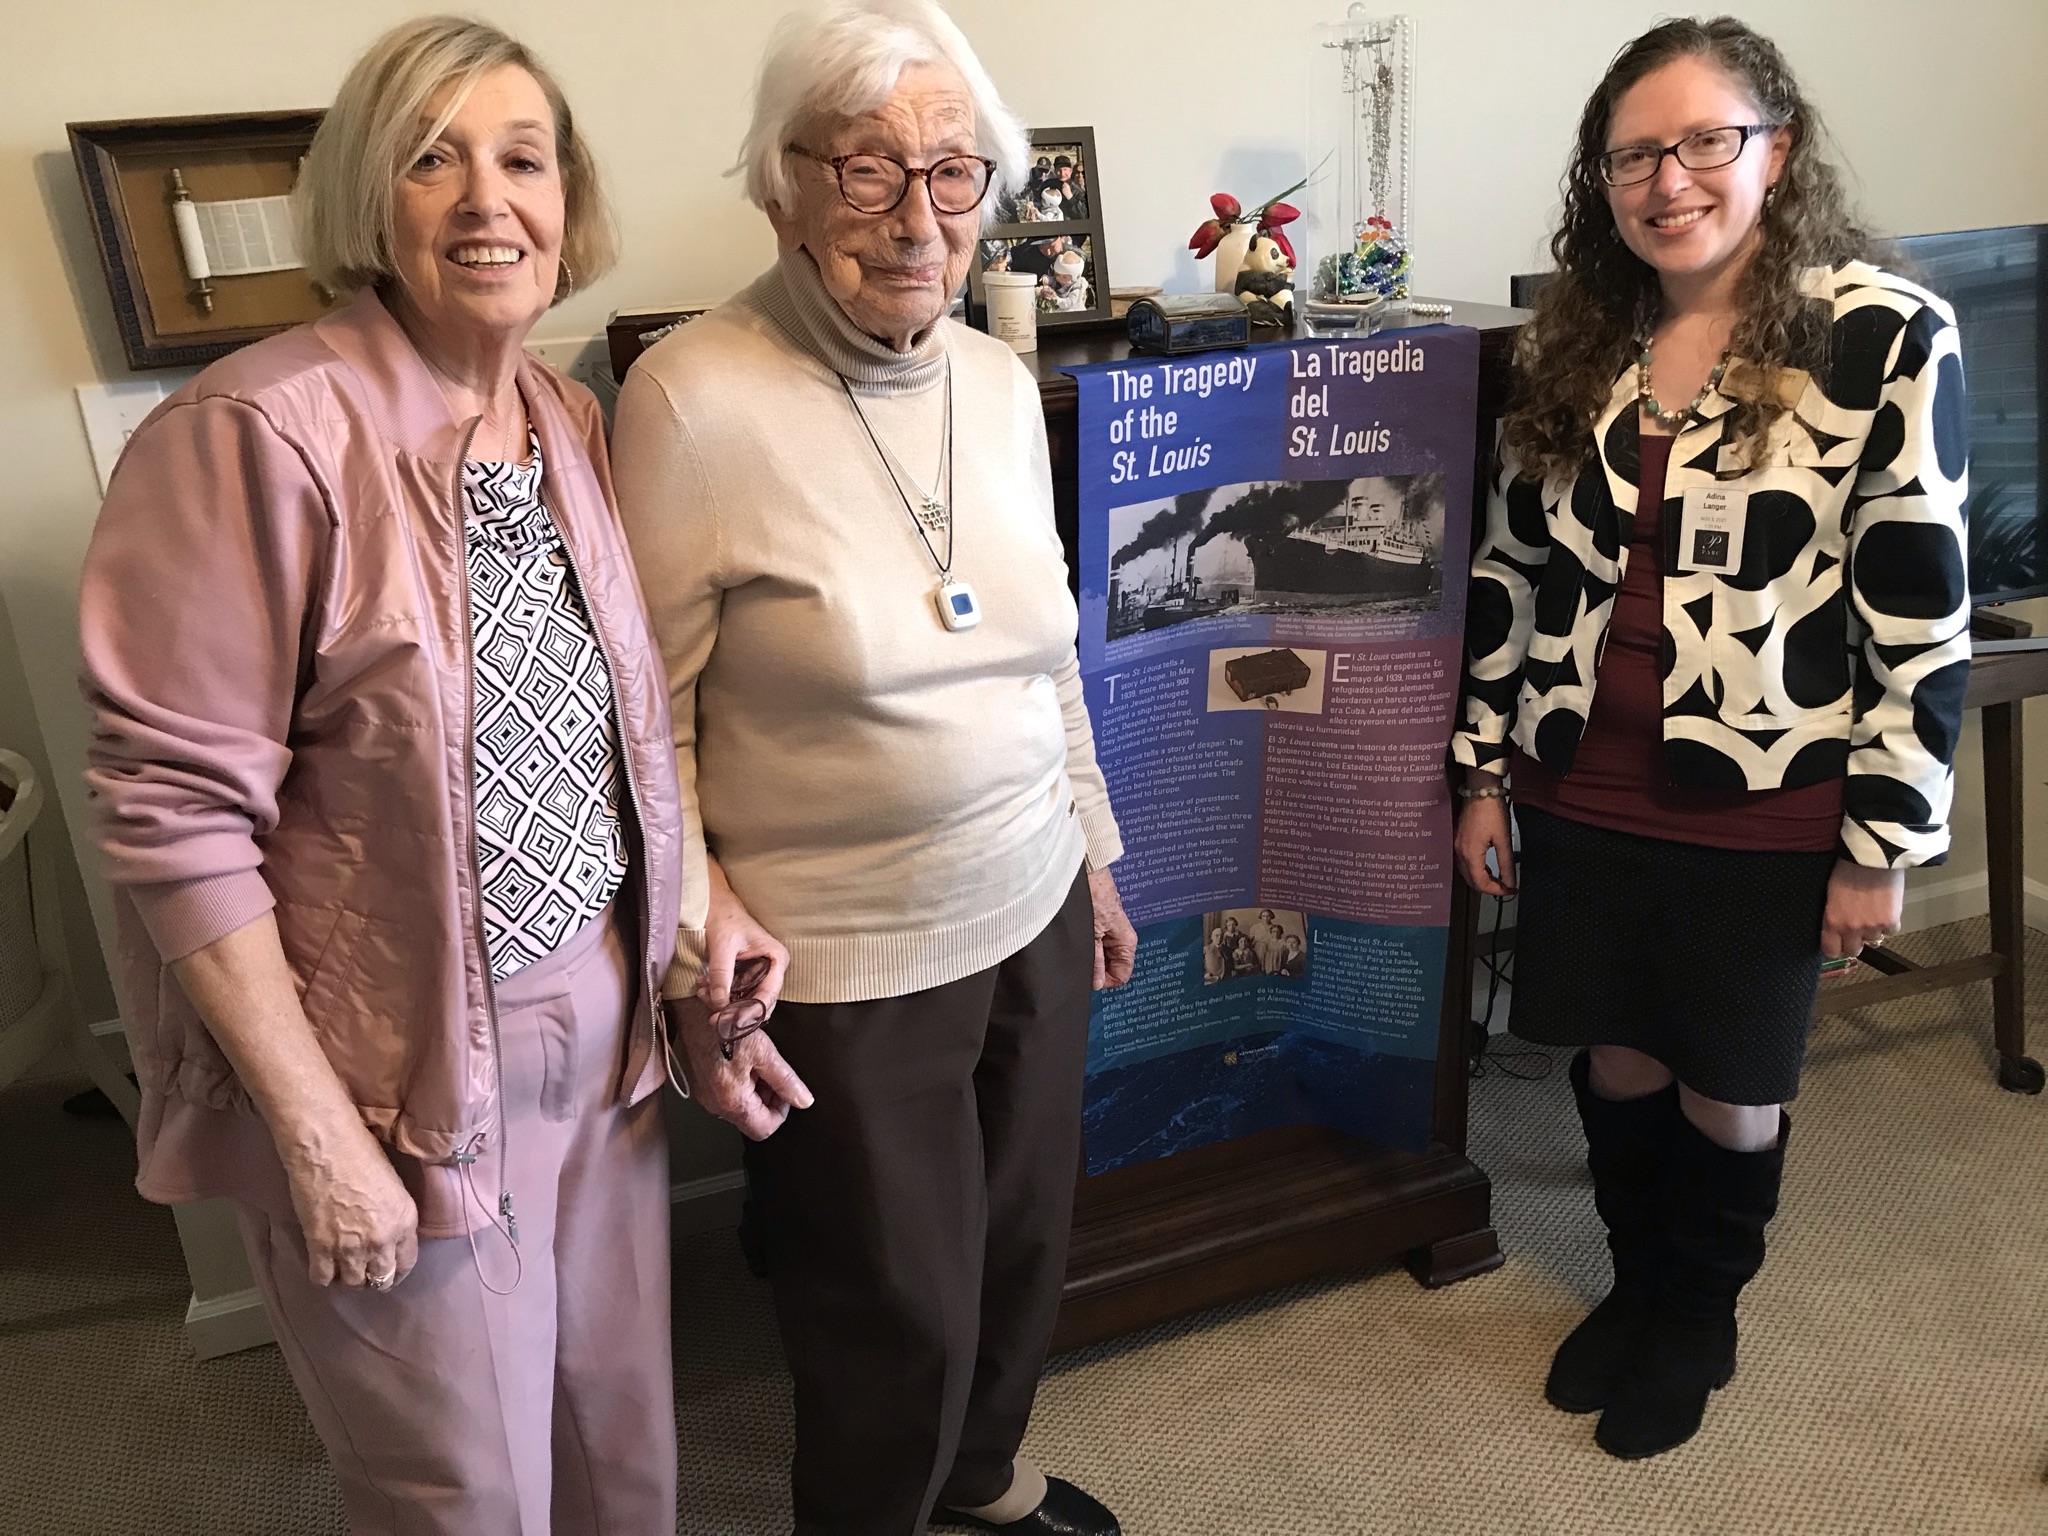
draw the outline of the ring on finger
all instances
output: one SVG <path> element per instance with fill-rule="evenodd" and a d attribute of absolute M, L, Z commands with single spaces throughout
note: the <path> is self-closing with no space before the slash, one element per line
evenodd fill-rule
<path fill-rule="evenodd" d="M 396 1282 L 396 1271 L 392 1270 L 379 1274 L 366 1275 L 365 1282 L 369 1288 L 380 1292 L 389 1291 Z"/>

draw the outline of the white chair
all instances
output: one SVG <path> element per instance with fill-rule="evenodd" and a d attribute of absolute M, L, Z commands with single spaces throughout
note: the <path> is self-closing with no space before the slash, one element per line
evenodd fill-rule
<path fill-rule="evenodd" d="M 30 764 L 17 754 L 0 749 L 0 799 L 9 802 L 0 813 L 0 1086 L 20 1076 L 69 1037 L 79 1061 L 131 1126 L 140 1108 L 136 1089 L 79 1017 L 58 947 L 56 890 L 49 857 L 37 868 L 30 834 L 43 806 L 43 789 Z"/>

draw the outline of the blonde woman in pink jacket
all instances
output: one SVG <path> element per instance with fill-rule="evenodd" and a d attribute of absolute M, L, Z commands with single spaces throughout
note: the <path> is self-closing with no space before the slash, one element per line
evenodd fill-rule
<path fill-rule="evenodd" d="M 613 506 L 600 415 L 589 394 L 526 357 L 521 343 L 550 304 L 608 263 L 611 237 L 594 169 L 556 84 L 520 45 L 482 23 L 439 18 L 401 25 L 357 63 L 321 127 L 300 187 L 311 275 L 355 294 L 345 309 L 223 359 L 172 397 L 139 429 L 116 470 L 85 568 L 81 609 L 92 797 L 121 925 L 120 990 L 144 1094 L 138 1186 L 152 1200 L 231 1197 L 278 1339 L 340 1480 L 354 1532 L 673 1532 L 675 1476 L 668 1320 L 667 1189 L 656 990 L 677 938 L 679 815 L 663 672 Z"/>

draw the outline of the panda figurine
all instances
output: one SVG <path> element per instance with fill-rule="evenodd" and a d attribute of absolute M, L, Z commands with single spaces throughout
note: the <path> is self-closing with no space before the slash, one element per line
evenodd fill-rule
<path fill-rule="evenodd" d="M 1234 284 L 1234 294 L 1246 308 L 1250 322 L 1255 325 L 1286 328 L 1291 326 L 1293 312 L 1292 263 L 1279 243 L 1269 236 L 1261 235 L 1252 240 Z"/>

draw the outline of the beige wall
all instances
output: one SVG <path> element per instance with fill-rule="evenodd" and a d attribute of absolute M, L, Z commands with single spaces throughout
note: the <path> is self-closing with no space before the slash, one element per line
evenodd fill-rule
<path fill-rule="evenodd" d="M 75 701 L 74 584 L 97 498 L 71 386 L 125 376 L 62 125 L 69 120 L 313 106 L 325 102 L 351 57 L 382 28 L 427 5 L 390 0 L 313 4 L 300 0 L 4 0 L 6 80 L 0 99 L 0 541 L 0 645 L 0 735 L 52 767 L 74 840 L 79 832 L 83 723 Z M 1186 238 L 1218 187 L 1248 198 L 1276 191 L 1305 168 L 1304 96 L 1311 25 L 1341 16 L 1342 0 L 1096 0 L 1065 15 L 998 0 L 958 0 L 954 10 L 1012 103 L 1034 122 L 1095 127 L 1113 278 L 1195 286 Z M 740 136 L 748 77 L 777 7 L 695 0 L 474 0 L 466 8 L 518 31 L 558 70 L 609 175 L 627 250 L 622 268 L 543 322 L 542 337 L 588 336 L 615 306 L 722 298 L 760 269 L 772 251 L 766 227 L 719 174 Z M 2035 0 L 1866 0 L 1852 11 L 1811 0 L 1758 0 L 1744 14 L 1781 41 L 1830 119 L 1875 223 L 1898 232 L 2048 219 L 2048 7 Z M 1503 300 L 1509 273 L 1535 268 L 1578 104 L 1614 49 L 1668 6 L 1600 0 L 1534 7 L 1525 0 L 1409 0 L 1419 26 L 1415 241 L 1420 288 L 1452 297 Z M 684 1176 L 730 1164 L 730 1142 L 686 1132 Z M 82 910 L 70 924 L 83 987 L 104 1008 Z M 2048 716 L 2036 705 L 2031 722 L 2036 796 L 2048 764 Z M 2048 837 L 2035 837 L 2034 878 L 2048 884 Z M 1942 878 L 1968 875 L 1967 851 Z"/>
<path fill-rule="evenodd" d="M 50 763 L 76 838 L 83 725 L 74 698 L 73 585 L 97 496 L 70 386 L 122 376 L 108 303 L 63 135 L 66 120 L 303 106 L 325 102 L 351 56 L 386 25 L 424 7 L 390 0 L 316 5 L 283 0 L 85 0 L 71 5 L 7 0 L 8 89 L 0 97 L 0 440 L 0 591 L 12 628 L 0 627 L 0 729 Z M 1112 272 L 1121 281 L 1195 282 L 1185 240 L 1212 189 L 1276 190 L 1304 167 L 1308 27 L 1342 11 L 1336 1 L 1267 0 L 1252 25 L 1238 0 L 1112 0 L 1089 7 L 1085 23 L 1048 39 L 1042 10 L 984 0 L 960 0 L 955 11 L 1011 100 L 1030 120 L 1096 127 Z M 672 0 L 485 0 L 473 8 L 527 37 L 560 73 L 607 170 L 626 241 L 622 268 L 543 322 L 544 336 L 588 336 L 619 305 L 720 298 L 747 279 L 771 253 L 766 228 L 719 173 L 738 140 L 748 75 L 775 9 Z M 1781 40 L 1825 111 L 1879 226 L 1908 231 L 2048 219 L 2048 9 L 2031 0 L 1979 0 L 1934 11 L 1910 0 L 1870 0 L 1847 26 L 1834 6 L 1773 0 L 1745 13 Z M 1509 0 L 1414 0 L 1419 27 L 1415 242 L 1424 290 L 1497 300 L 1509 273 L 1536 265 L 1577 103 L 1615 46 L 1664 8 L 1602 0 L 1536 8 Z"/>
<path fill-rule="evenodd" d="M 68 827 L 61 802 L 54 796 L 46 798 L 33 845 L 36 857 L 55 857 L 56 886 L 63 909 L 56 917 L 61 929 L 61 947 L 69 962 L 80 1010 L 87 1020 L 112 1019 L 116 1012 L 111 987 L 99 953 L 96 934 L 78 864 L 69 855 Z M 14 645 L 4 590 L 0 590 L 0 748 L 22 753 L 46 783 L 55 782 L 20 656 Z"/>

